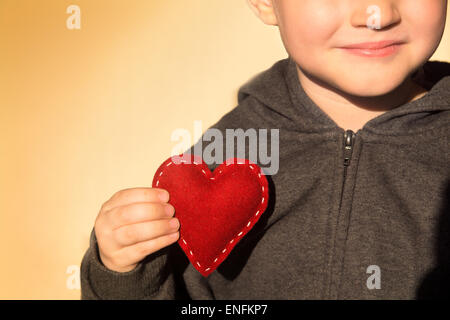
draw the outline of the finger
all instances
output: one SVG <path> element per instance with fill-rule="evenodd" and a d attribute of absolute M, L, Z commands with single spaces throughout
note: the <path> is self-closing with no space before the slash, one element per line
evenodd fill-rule
<path fill-rule="evenodd" d="M 105 214 L 111 222 L 111 226 L 113 230 L 127 225 L 149 221 L 154 220 L 167 219 L 173 217 L 175 210 L 173 206 L 168 203 L 143 202 L 141 203 L 134 203 L 121 206 L 114 208 L 111 210 L 106 212 Z"/>
<path fill-rule="evenodd" d="M 130 264 L 135 264 L 139 262 L 143 259 L 148 255 L 153 253 L 176 242 L 179 237 L 179 231 L 171 234 L 162 236 L 157 238 L 137 243 L 131 246 L 125 247 L 121 249 L 118 253 L 124 261 L 126 261 Z"/>
<path fill-rule="evenodd" d="M 114 231 L 114 235 L 115 239 L 119 245 L 124 247 L 132 245 L 141 242 L 146 241 L 160 237 L 178 231 L 180 225 L 177 218 L 158 220 L 134 224 L 124 226 L 119 228 Z"/>
<path fill-rule="evenodd" d="M 102 209 L 104 211 L 108 211 L 116 207 L 132 203 L 139 202 L 168 202 L 169 198 L 169 194 L 167 190 L 160 188 L 131 188 L 127 189 L 124 189 L 117 192 L 107 201 L 103 204 Z"/>

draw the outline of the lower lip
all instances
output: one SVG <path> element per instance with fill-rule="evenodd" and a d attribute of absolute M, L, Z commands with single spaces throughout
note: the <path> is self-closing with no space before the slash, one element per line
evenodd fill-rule
<path fill-rule="evenodd" d="M 370 49 L 348 48 L 340 48 L 347 52 L 358 56 L 369 57 L 385 57 L 390 56 L 394 54 L 399 51 L 401 44 L 395 44 L 390 46 L 378 49 Z"/>

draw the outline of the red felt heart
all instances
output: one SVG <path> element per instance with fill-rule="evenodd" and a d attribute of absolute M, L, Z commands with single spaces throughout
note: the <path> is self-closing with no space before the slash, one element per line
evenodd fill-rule
<path fill-rule="evenodd" d="M 170 195 L 169 203 L 175 207 L 175 216 L 180 220 L 180 237 L 178 242 L 192 264 L 205 278 L 218 267 L 226 258 L 234 247 L 253 227 L 267 207 L 268 199 L 268 182 L 260 167 L 246 159 L 231 158 L 217 167 L 213 173 L 198 155 L 182 154 L 177 156 L 173 156 L 163 162 L 154 175 L 152 187 L 166 189 Z"/>

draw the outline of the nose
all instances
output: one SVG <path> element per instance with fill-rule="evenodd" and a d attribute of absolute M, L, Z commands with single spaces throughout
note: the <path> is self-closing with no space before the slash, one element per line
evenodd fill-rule
<path fill-rule="evenodd" d="M 366 27 L 372 29 L 384 29 L 399 23 L 401 19 L 401 17 L 395 0 L 353 0 L 354 8 L 351 17 L 351 25 L 355 27 Z"/>

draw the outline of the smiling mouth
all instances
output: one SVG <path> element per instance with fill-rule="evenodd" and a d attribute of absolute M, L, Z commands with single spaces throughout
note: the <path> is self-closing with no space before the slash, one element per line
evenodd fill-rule
<path fill-rule="evenodd" d="M 399 42 L 387 41 L 379 42 L 357 44 L 351 45 L 344 47 L 339 47 L 339 49 L 343 50 L 348 53 L 359 56 L 375 58 L 378 57 L 387 57 L 392 55 L 398 52 L 403 44 L 403 43 Z"/>

